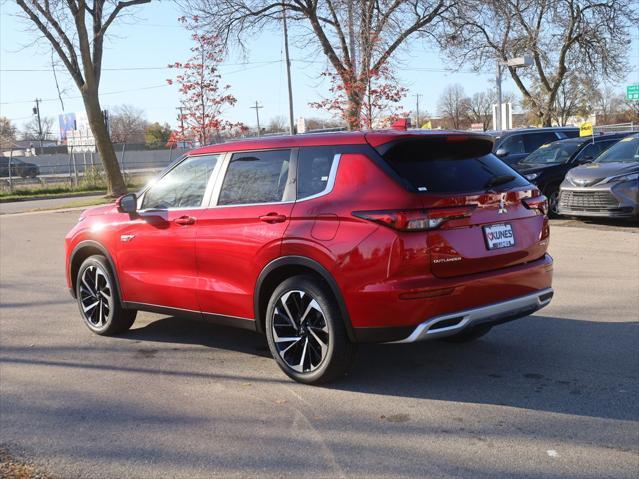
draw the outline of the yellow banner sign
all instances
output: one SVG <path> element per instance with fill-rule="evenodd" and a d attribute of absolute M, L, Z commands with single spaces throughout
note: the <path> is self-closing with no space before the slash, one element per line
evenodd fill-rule
<path fill-rule="evenodd" d="M 593 127 L 591 122 L 584 122 L 580 127 L 580 137 L 588 136 L 592 136 L 593 134 Z"/>

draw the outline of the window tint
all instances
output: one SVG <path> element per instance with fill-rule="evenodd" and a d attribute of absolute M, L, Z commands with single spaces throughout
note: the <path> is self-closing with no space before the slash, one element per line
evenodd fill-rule
<path fill-rule="evenodd" d="M 202 202 L 209 178 L 219 158 L 219 155 L 208 155 L 187 158 L 172 169 L 145 193 L 141 209 L 157 209 L 180 208 L 200 207 Z"/>
<path fill-rule="evenodd" d="M 579 155 L 579 160 L 593 159 L 597 157 L 606 147 L 602 148 L 603 144 L 600 142 L 598 143 L 591 143 L 586 146 L 582 150 Z"/>
<path fill-rule="evenodd" d="M 639 162 L 639 135 L 635 136 L 633 135 L 622 139 L 603 153 L 597 158 L 597 163 L 626 162 Z"/>
<path fill-rule="evenodd" d="M 499 145 L 499 149 L 504 149 L 510 154 L 525 153 L 525 148 L 523 140 L 522 135 L 513 135 L 508 137 Z"/>
<path fill-rule="evenodd" d="M 575 138 L 579 137 L 579 129 L 570 129 L 568 130 L 562 130 L 561 133 L 567 138 Z"/>
<path fill-rule="evenodd" d="M 491 153 L 486 153 L 490 148 L 470 142 L 449 143 L 433 141 L 401 143 L 388 151 L 384 157 L 400 176 L 415 187 L 419 192 L 434 193 L 461 193 L 485 191 L 489 181 L 498 176 L 512 176 L 512 180 L 503 183 L 495 188 L 499 190 L 528 185 L 527 181 Z"/>
<path fill-rule="evenodd" d="M 576 142 L 564 142 L 560 141 L 549 144 L 544 144 L 524 159 L 521 163 L 532 164 L 548 164 L 565 163 L 569 161 L 581 144 Z"/>
<path fill-rule="evenodd" d="M 541 132 L 539 133 L 535 133 L 524 135 L 525 152 L 530 153 L 534 151 L 544 144 L 556 141 L 558 139 L 556 134 L 552 132 Z"/>
<path fill-rule="evenodd" d="M 327 186 L 330 172 L 335 156 L 338 152 L 336 147 L 309 147 L 300 149 L 298 157 L 297 188 L 297 199 L 301 199 L 323 192 Z"/>
<path fill-rule="evenodd" d="M 278 202 L 283 200 L 285 188 L 288 182 L 288 175 L 291 150 L 276 150 L 272 151 L 235 153 L 232 157 L 226 173 L 217 205 L 233 205 Z"/>

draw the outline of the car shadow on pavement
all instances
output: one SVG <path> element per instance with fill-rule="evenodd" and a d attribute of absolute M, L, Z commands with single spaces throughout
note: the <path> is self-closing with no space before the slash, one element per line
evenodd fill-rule
<path fill-rule="evenodd" d="M 148 323 L 141 327 L 132 329 L 116 337 L 131 340 L 161 342 L 179 344 L 193 344 L 251 354 L 271 358 L 265 336 L 251 331 L 217 325 L 206 321 L 172 316 L 168 316 Z"/>
<path fill-rule="evenodd" d="M 354 366 L 348 376 L 324 387 L 329 389 L 436 400 L 500 405 L 570 414 L 628 420 L 639 420 L 639 406 L 635 399 L 639 393 L 639 355 L 635 347 L 639 342 L 639 322 L 600 322 L 540 316 L 531 317 L 495 328 L 482 339 L 466 344 L 432 341 L 410 344 L 363 344 L 359 346 Z M 257 333 L 219 326 L 207 322 L 175 317 L 164 317 L 118 337 L 129 340 L 161 342 L 180 344 L 194 344 L 270 358 L 265 338 Z"/>

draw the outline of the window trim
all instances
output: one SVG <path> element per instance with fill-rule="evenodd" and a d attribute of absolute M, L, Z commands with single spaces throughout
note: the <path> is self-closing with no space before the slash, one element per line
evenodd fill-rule
<path fill-rule="evenodd" d="M 205 209 L 206 208 L 218 177 L 221 166 L 228 155 L 227 151 L 220 153 L 209 153 L 194 155 L 187 154 L 170 165 L 157 177 L 157 181 L 153 184 L 146 184 L 137 196 L 137 201 L 138 213 L 163 212 L 193 210 Z M 206 188 L 201 202 L 199 206 L 161 209 L 157 208 L 150 208 L 142 209 L 142 205 L 146 194 L 151 187 L 167 175 L 186 160 L 199 157 L 204 157 L 207 156 L 220 156 L 208 180 Z"/>
<path fill-rule="evenodd" d="M 206 208 L 218 208 L 252 206 L 290 204 L 296 202 L 296 182 L 297 162 L 299 147 L 281 147 L 279 148 L 262 148 L 258 149 L 233 151 L 226 154 L 223 163 L 218 173 L 218 177 L 213 189 Z M 232 156 L 236 154 L 243 154 L 264 152 L 277 151 L 283 150 L 289 150 L 290 152 L 288 176 L 284 192 L 284 200 L 275 202 L 248 203 L 219 205 L 218 203 L 224 181 L 230 165 Z"/>

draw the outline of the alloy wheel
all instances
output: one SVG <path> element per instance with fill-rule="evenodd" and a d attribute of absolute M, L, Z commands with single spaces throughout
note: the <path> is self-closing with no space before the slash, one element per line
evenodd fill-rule
<path fill-rule="evenodd" d="M 318 302 L 307 292 L 296 290 L 286 291 L 278 300 L 273 311 L 272 331 L 274 343 L 281 359 L 293 370 L 300 373 L 307 373 L 315 371 L 321 364 L 327 355 L 330 337 L 329 331 L 324 312 Z"/>
<path fill-rule="evenodd" d="M 84 270 L 81 277 L 79 292 L 79 296 L 83 317 L 92 328 L 101 329 L 105 327 L 107 323 L 111 309 L 111 305 L 112 291 L 108 276 L 99 266 L 91 265 Z"/>

